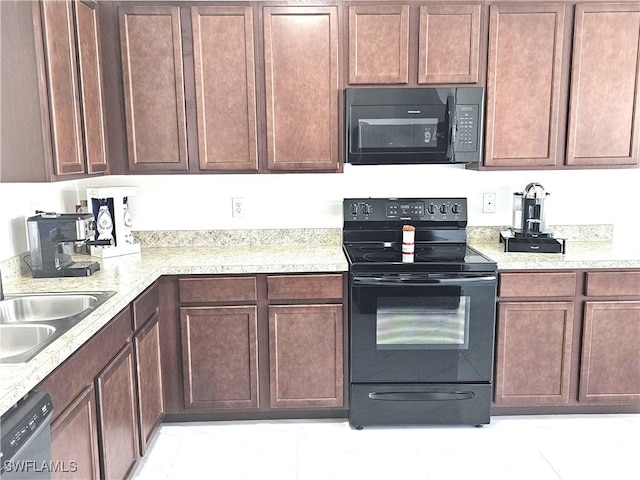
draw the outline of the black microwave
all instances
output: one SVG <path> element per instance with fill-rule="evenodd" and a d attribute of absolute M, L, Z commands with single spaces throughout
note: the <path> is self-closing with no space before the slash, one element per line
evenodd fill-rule
<path fill-rule="evenodd" d="M 357 165 L 392 164 L 431 164 L 480 163 L 482 156 L 482 141 L 484 106 L 484 88 L 478 87 L 443 88 L 403 88 L 386 87 L 382 88 L 345 88 L 345 162 Z"/>

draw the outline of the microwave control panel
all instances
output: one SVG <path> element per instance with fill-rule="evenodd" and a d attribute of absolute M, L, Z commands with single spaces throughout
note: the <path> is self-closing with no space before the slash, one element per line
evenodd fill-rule
<path fill-rule="evenodd" d="M 471 152 L 478 150 L 478 143 L 479 105 L 456 105 L 456 113 L 457 135 L 455 141 L 455 150 L 460 152 L 465 151 Z"/>

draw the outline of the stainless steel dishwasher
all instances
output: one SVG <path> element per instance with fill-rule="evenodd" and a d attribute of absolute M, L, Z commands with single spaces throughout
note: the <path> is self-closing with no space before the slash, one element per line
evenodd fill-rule
<path fill-rule="evenodd" d="M 0 422 L 1 441 L 0 460 L 0 476 L 1 480 L 50 479 L 52 466 L 51 457 L 51 439 L 50 428 L 53 405 L 48 393 L 34 391 L 21 400 L 1 417 Z"/>

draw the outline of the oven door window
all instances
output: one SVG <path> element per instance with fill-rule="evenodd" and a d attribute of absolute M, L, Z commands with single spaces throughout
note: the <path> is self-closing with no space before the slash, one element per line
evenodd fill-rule
<path fill-rule="evenodd" d="M 378 299 L 376 318 L 376 340 L 377 348 L 381 350 L 416 349 L 468 349 L 469 343 L 469 311 L 470 301 L 469 297 L 457 295 L 452 296 L 410 297 L 383 297 Z"/>

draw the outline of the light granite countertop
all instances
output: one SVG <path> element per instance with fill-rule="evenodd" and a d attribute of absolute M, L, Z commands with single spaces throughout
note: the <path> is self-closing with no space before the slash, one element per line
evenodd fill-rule
<path fill-rule="evenodd" d="M 499 270 L 527 270 L 550 269 L 581 269 L 604 268 L 640 268 L 640 246 L 635 248 L 624 245 L 617 245 L 611 242 L 583 242 L 568 240 L 566 246 L 566 253 L 526 253 L 504 252 L 504 245 L 497 242 L 493 243 L 470 242 L 469 245 L 496 262 Z"/>
<path fill-rule="evenodd" d="M 575 269 L 608 268 L 640 268 L 640 243 L 625 239 L 615 238 L 612 225 L 589 225 L 585 226 L 557 226 L 552 228 L 557 237 L 566 239 L 566 254 L 505 252 L 503 244 L 499 242 L 499 234 L 502 229 L 507 231 L 508 227 L 468 227 L 468 244 L 496 262 L 499 270 Z M 584 241 L 587 237 L 591 241 Z"/>
<path fill-rule="evenodd" d="M 99 260 L 102 269 L 89 277 L 73 278 L 33 279 L 29 274 L 19 273 L 19 262 L 14 259 L 3 264 L 5 294 L 31 292 L 108 290 L 117 292 L 96 310 L 46 348 L 29 362 L 15 365 L 0 364 L 0 413 L 4 412 L 34 387 L 157 279 L 163 275 L 318 272 L 343 272 L 349 269 L 342 251 L 339 229 L 297 229 L 293 230 L 198 232 L 163 232 L 139 233 L 137 237 L 143 245 L 141 253 Z M 603 226 L 599 230 L 589 225 L 589 236 L 599 241 L 583 242 L 584 230 L 577 227 L 567 228 L 563 233 L 567 240 L 567 254 L 505 253 L 498 239 L 499 227 L 468 227 L 468 240 L 470 245 L 497 262 L 499 270 L 534 269 L 635 268 L 640 268 L 640 245 L 622 244 L 613 241 L 612 229 Z"/>
<path fill-rule="evenodd" d="M 69 278 L 35 279 L 24 275 L 5 281 L 5 294 L 31 292 L 70 291 L 91 291 L 108 290 L 117 293 L 27 363 L 17 364 L 0 364 L 0 413 L 4 413 L 82 345 L 149 286 L 163 275 L 264 273 L 323 272 L 347 272 L 348 266 L 340 245 L 260 245 L 189 247 L 143 247 L 141 253 L 97 260 L 101 263 L 101 270 L 89 277 Z"/>

